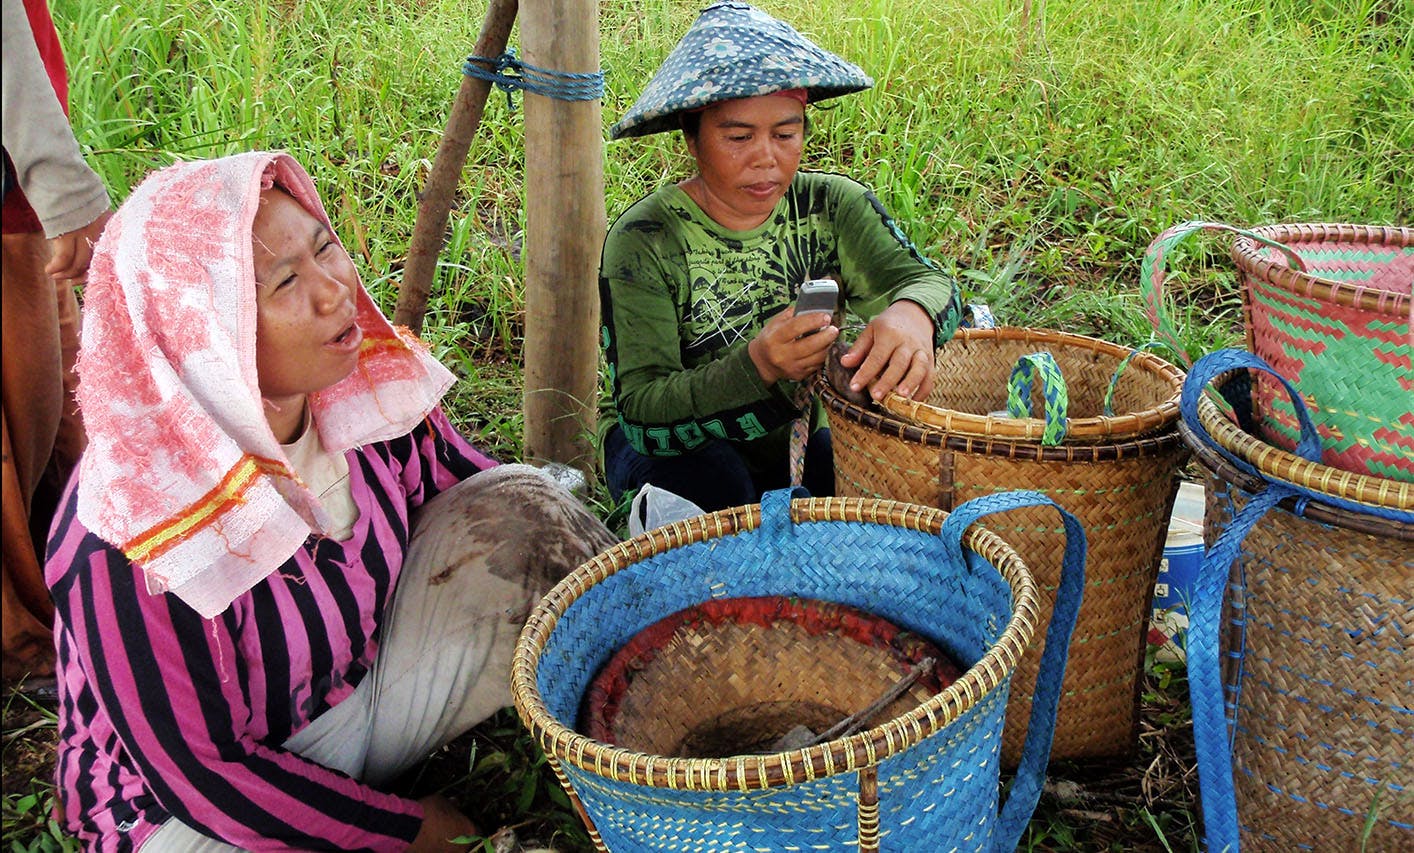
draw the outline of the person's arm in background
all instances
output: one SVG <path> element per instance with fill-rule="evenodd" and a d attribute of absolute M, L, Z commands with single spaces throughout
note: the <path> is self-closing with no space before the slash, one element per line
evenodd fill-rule
<path fill-rule="evenodd" d="M 954 279 L 935 266 L 917 251 L 873 192 L 851 180 L 835 176 L 833 192 L 839 193 L 835 225 L 850 308 L 870 321 L 840 364 L 855 371 L 851 390 L 867 388 L 877 401 L 891 390 L 918 399 L 926 397 L 933 383 L 934 348 L 952 337 L 961 317 L 960 288 Z"/>
<path fill-rule="evenodd" d="M 83 278 L 91 258 L 93 242 L 99 237 L 111 211 L 107 190 L 98 175 L 86 164 L 61 102 L 47 73 L 22 0 L 3 0 L 3 78 L 3 146 L 14 166 L 16 180 L 39 217 L 53 253 L 45 272 L 58 280 Z"/>

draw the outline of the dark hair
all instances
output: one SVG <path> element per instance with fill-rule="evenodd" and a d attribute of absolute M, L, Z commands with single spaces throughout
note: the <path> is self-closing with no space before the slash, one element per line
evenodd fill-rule
<path fill-rule="evenodd" d="M 679 118 L 680 127 L 685 138 L 695 139 L 699 134 L 702 114 L 702 110 L 692 110 L 688 111 L 680 111 Z"/>

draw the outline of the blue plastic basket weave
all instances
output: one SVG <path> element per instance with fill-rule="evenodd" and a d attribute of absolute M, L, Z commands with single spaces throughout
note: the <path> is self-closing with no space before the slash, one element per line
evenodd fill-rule
<path fill-rule="evenodd" d="M 1207 849 L 1237 853 L 1240 845 L 1266 850 L 1414 850 L 1414 754 L 1410 730 L 1414 707 L 1409 690 L 1414 674 L 1410 589 L 1414 587 L 1414 487 L 1318 465 L 1322 445 L 1296 387 L 1253 353 L 1223 349 L 1195 362 L 1181 393 L 1182 434 L 1214 474 L 1208 488 L 1208 546 L 1191 605 L 1187 652 L 1190 692 Z M 1226 389 L 1238 417 L 1251 412 L 1239 391 L 1252 387 L 1248 371 L 1260 371 L 1285 390 L 1302 432 L 1294 455 L 1250 437 L 1221 415 L 1218 405 L 1204 397 L 1209 385 Z"/>
<path fill-rule="evenodd" d="M 512 688 L 518 712 L 551 761 L 600 849 L 621 853 L 655 850 L 754 851 L 1013 850 L 1036 805 L 1047 760 L 1070 637 L 1083 589 L 1084 533 L 1076 519 L 1061 510 L 1067 536 L 1065 566 L 1045 647 L 1023 759 L 1004 805 L 999 809 L 1000 744 L 1010 676 L 1035 631 L 1038 591 L 1018 556 L 996 535 L 970 524 L 986 514 L 1054 502 L 1034 492 L 1002 492 L 961 505 L 953 513 L 889 501 L 834 498 L 790 501 L 787 492 L 772 492 L 761 503 L 681 521 L 622 543 L 579 568 L 547 594 L 522 631 L 513 665 Z M 961 679 L 914 710 L 870 730 L 806 749 L 763 755 L 710 758 L 670 758 L 622 750 L 572 731 L 586 689 L 606 659 L 638 632 L 671 613 L 713 598 L 793 594 L 858 607 L 926 637 L 967 670 Z"/>

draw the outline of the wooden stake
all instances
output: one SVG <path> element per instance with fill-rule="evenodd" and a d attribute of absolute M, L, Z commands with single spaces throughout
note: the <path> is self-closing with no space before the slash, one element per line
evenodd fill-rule
<path fill-rule="evenodd" d="M 600 101 L 564 101 L 527 92 L 524 100 L 526 147 L 526 286 L 524 432 L 526 461 L 558 461 L 593 472 L 591 442 L 598 391 L 598 264 L 606 226 L 602 154 L 603 136 Z M 598 8 L 596 0 L 529 0 L 521 20 L 521 39 L 527 64 L 566 73 L 590 73 L 599 71 Z"/>
<path fill-rule="evenodd" d="M 420 199 L 393 322 L 420 333 L 451 204 L 461 177 L 472 140 L 479 125 L 492 83 L 464 75 Z M 490 0 L 479 37 L 471 55 L 495 58 L 505 51 L 518 9 L 518 0 Z"/>

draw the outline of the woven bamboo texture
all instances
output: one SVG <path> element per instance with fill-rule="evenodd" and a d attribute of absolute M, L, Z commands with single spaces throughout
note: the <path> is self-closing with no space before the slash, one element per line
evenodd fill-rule
<path fill-rule="evenodd" d="M 1286 500 L 1267 512 L 1247 533 L 1233 567 L 1225 624 L 1242 613 L 1245 631 L 1225 634 L 1225 648 L 1241 647 L 1240 657 L 1227 656 L 1226 682 L 1230 701 L 1240 661 L 1240 690 L 1235 694 L 1236 722 L 1232 745 L 1233 777 L 1243 850 L 1284 851 L 1301 849 L 1394 851 L 1414 849 L 1414 736 L 1410 733 L 1414 676 L 1414 525 L 1323 505 Z M 1210 547 L 1265 482 L 1239 471 L 1183 428 L 1208 475 L 1205 540 Z"/>
<path fill-rule="evenodd" d="M 616 653 L 590 685 L 579 730 L 600 741 L 643 753 L 683 757 L 709 757 L 768 752 L 797 725 L 819 734 L 869 706 L 928 657 L 934 662 L 906 691 L 864 722 L 885 722 L 920 705 L 960 675 L 935 645 L 864 611 L 826 602 L 784 596 L 715 600 L 684 610 L 646 629 Z"/>
<path fill-rule="evenodd" d="M 1241 279 L 1248 349 L 1299 387 L 1318 430 L 1322 446 L 1321 462 L 1338 469 L 1407 482 L 1414 481 L 1414 407 L 1408 402 L 1414 389 L 1414 228 L 1340 224 L 1293 224 L 1244 229 L 1222 223 L 1197 221 L 1178 224 L 1153 239 L 1142 264 L 1141 287 L 1157 336 L 1173 345 L 1181 344 L 1165 313 L 1161 294 L 1167 253 L 1189 235 L 1208 229 L 1236 234 L 1231 251 Z M 1254 413 L 1262 438 L 1283 449 L 1294 450 L 1300 432 L 1295 411 L 1273 377 L 1265 374 L 1257 378 Z"/>
<path fill-rule="evenodd" d="M 998 815 L 1000 727 L 1010 676 L 1036 631 L 1038 602 L 1035 587 L 1020 558 L 997 536 L 975 525 L 962 537 L 968 566 L 953 562 L 942 538 L 943 512 L 894 502 L 829 498 L 789 502 L 782 493 L 767 493 L 761 506 L 740 507 L 675 523 L 619 544 L 580 567 L 552 590 L 533 612 L 519 639 L 513 663 L 512 686 L 516 707 L 580 809 L 599 850 L 849 850 L 994 849 L 999 822 L 1015 824 L 1018 838 L 1025 821 Z M 868 610 L 935 643 L 966 670 L 958 680 L 917 707 L 865 731 L 806 749 L 716 758 L 678 758 L 626 750 L 571 730 L 587 686 L 611 654 L 664 615 L 707 600 L 783 594 L 820 599 Z M 1031 755 L 1036 793 L 1046 756 Z M 1078 599 L 1078 573 L 1067 599 Z"/>
<path fill-rule="evenodd" d="M 1138 706 L 1149 609 L 1177 484 L 1177 470 L 1188 454 L 1172 423 L 1166 431 L 1118 442 L 1068 442 L 1047 448 L 1036 443 L 962 435 L 907 422 L 888 413 L 853 405 L 823 379 L 816 387 L 830 414 L 838 495 L 890 499 L 949 509 L 981 494 L 1020 489 L 1041 491 L 1079 518 L 1087 533 L 1087 584 L 1071 646 L 1052 753 L 1055 758 L 1121 758 L 1131 755 L 1137 743 Z M 987 524 L 1017 550 L 1042 589 L 1042 614 L 1048 614 L 1061 566 L 1062 541 L 1053 517 L 1033 509 L 1020 509 L 989 520 Z M 1027 688 L 1040 661 L 1040 648 L 1032 648 L 1020 664 L 1008 709 L 1002 760 L 1009 766 L 1018 760 L 1031 706 Z M 935 394 L 959 392 L 941 390 L 974 382 L 965 360 L 940 355 Z M 971 336 L 967 345 L 974 350 L 987 345 L 987 337 Z"/>
<path fill-rule="evenodd" d="M 937 352 L 937 368 L 940 375 L 969 377 L 969 382 L 939 383 L 927 401 L 916 401 L 891 393 L 880 405 L 896 417 L 954 434 L 1040 442 L 1047 425 L 1042 417 L 1012 418 L 991 415 L 1007 408 L 1008 377 L 1020 357 L 1031 353 L 1048 352 L 1057 360 L 1069 394 L 1066 440 L 1073 441 L 1113 441 L 1171 428 L 1178 417 L 1178 399 L 1184 374 L 1161 358 L 1094 338 L 1055 331 L 1013 327 L 961 330 Z M 1104 414 L 1107 395 L 1111 397 L 1111 415 Z M 1033 390 L 1033 398 L 1043 393 L 1039 383 Z M 1111 381 L 1120 371 L 1111 393 Z M 1034 403 L 1032 411 L 1043 410 Z"/>
<path fill-rule="evenodd" d="M 1326 495 L 1375 507 L 1402 510 L 1414 509 L 1414 483 L 1364 475 L 1304 459 L 1294 453 L 1274 446 L 1244 431 L 1225 414 L 1211 398 L 1202 397 L 1197 404 L 1199 422 L 1218 444 L 1250 464 L 1266 477 Z M 1360 517 L 1358 513 L 1347 513 L 1341 517 L 1343 526 L 1368 525 L 1375 522 Z"/>
<path fill-rule="evenodd" d="M 1305 271 L 1293 269 L 1282 254 L 1240 235 L 1231 250 L 1242 279 L 1249 349 L 1299 386 L 1324 440 L 1322 461 L 1329 466 L 1390 479 L 1414 482 L 1414 337 L 1414 292 L 1414 229 L 1337 224 L 1292 224 L 1254 228 L 1253 232 L 1286 245 L 1304 261 Z M 1300 430 L 1285 395 L 1270 379 L 1258 377 L 1256 404 L 1265 439 L 1288 450 L 1293 448 Z"/>

